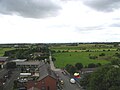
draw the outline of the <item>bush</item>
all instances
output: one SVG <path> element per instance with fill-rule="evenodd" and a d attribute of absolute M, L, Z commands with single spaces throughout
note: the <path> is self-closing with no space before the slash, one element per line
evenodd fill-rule
<path fill-rule="evenodd" d="M 88 68 L 95 68 L 97 66 L 93 63 L 89 63 L 91 64 L 88 64 Z"/>
<path fill-rule="evenodd" d="M 81 63 L 76 63 L 75 66 L 77 69 L 77 70 L 81 70 L 83 68 L 83 64 Z"/>
<path fill-rule="evenodd" d="M 52 57 L 52 60 L 53 62 L 56 61 L 56 58 Z"/>
<path fill-rule="evenodd" d="M 96 67 L 100 67 L 101 65 L 101 63 L 97 63 L 96 66 Z"/>
<path fill-rule="evenodd" d="M 74 74 L 77 70 L 76 67 L 70 64 L 67 64 L 65 67 L 65 68 L 70 74 Z"/>
<path fill-rule="evenodd" d="M 89 56 L 90 59 L 95 59 L 99 57 L 96 56 Z"/>
<path fill-rule="evenodd" d="M 102 53 L 98 56 L 105 56 L 105 53 Z"/>
<path fill-rule="evenodd" d="M 116 68 L 110 65 L 105 65 L 107 66 L 104 66 L 100 68 L 96 71 L 92 73 L 90 78 L 89 81 L 89 85 L 87 86 L 89 86 L 87 90 L 120 90 L 120 85 L 119 87 L 120 79 L 120 68 Z"/>

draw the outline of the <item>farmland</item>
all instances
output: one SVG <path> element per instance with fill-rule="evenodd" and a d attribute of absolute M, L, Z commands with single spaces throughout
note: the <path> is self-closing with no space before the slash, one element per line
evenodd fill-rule
<path fill-rule="evenodd" d="M 15 48 L 0 48 L 0 56 L 3 56 L 5 51 L 13 50 Z"/>
<path fill-rule="evenodd" d="M 117 48 L 116 49 L 113 45 L 97 44 L 98 45 L 92 44 L 81 44 L 83 45 L 73 46 L 64 46 L 66 45 L 51 47 L 51 50 L 54 50 L 55 53 L 53 53 L 53 57 L 57 58 L 56 59 L 55 63 L 54 61 L 56 67 L 60 67 L 60 68 L 65 66 L 66 64 L 70 64 L 74 65 L 74 64 L 79 62 L 83 64 L 85 66 L 86 66 L 91 63 L 96 63 L 94 64 L 98 63 L 105 64 L 110 62 L 111 59 L 112 61 L 112 59 L 117 57 L 113 56 L 116 54 L 114 53 L 118 53 Z M 90 56 L 93 57 L 91 56 L 95 56 L 98 58 L 91 59 Z M 104 56 L 99 56 L 102 54 L 104 54 Z"/>

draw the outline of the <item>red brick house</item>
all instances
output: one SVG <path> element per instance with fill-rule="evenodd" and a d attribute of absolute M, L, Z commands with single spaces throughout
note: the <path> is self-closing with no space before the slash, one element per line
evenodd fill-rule
<path fill-rule="evenodd" d="M 50 68 L 48 64 L 45 64 L 43 65 L 39 68 L 40 74 L 39 78 L 35 81 L 28 81 L 25 85 L 27 88 L 27 90 L 57 90 L 57 79 L 55 74 Z"/>
<path fill-rule="evenodd" d="M 0 57 L 0 68 L 3 68 L 6 63 L 6 62 L 8 58 L 9 57 Z"/>

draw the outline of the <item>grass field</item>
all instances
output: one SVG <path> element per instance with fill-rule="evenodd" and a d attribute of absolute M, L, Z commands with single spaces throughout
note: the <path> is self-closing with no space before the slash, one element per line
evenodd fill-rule
<path fill-rule="evenodd" d="M 113 50 L 113 51 L 117 49 L 112 46 L 114 45 L 110 45 L 100 44 L 99 45 L 93 44 L 80 44 L 82 45 L 74 46 L 68 46 L 64 45 L 58 46 L 54 46 L 50 48 L 51 50 L 60 51 L 72 51 L 70 52 L 74 51 L 72 52 L 76 51 L 80 52 L 78 51 L 82 52 L 80 51 L 85 51 L 89 49 L 89 50 L 93 51 L 97 51 L 108 50 Z"/>
<path fill-rule="evenodd" d="M 74 64 L 79 62 L 83 64 L 85 66 L 86 66 L 90 63 L 99 63 L 104 64 L 109 63 L 113 55 L 117 52 L 116 49 L 117 48 L 115 48 L 111 45 L 100 44 L 95 46 L 95 44 L 81 44 L 83 45 L 73 46 L 64 46 L 66 45 L 51 47 L 51 50 L 54 50 L 58 53 L 54 53 L 53 56 L 54 57 L 56 58 L 56 61 L 54 62 L 56 67 L 60 67 L 60 68 L 65 66 L 66 64 L 70 64 L 74 65 Z M 90 59 L 89 57 L 90 55 L 94 56 L 98 56 L 99 57 L 96 59 Z M 101 53 L 105 53 L 105 56 L 99 56 Z M 89 52 L 85 52 L 88 50 L 89 50 Z M 63 52 L 63 51 L 67 51 L 68 52 Z M 56 51 L 60 51 L 59 53 Z"/>
<path fill-rule="evenodd" d="M 0 48 L 0 56 L 3 56 L 5 51 L 13 50 L 15 48 Z"/>
<path fill-rule="evenodd" d="M 109 60 L 111 57 L 112 56 L 117 52 L 109 51 L 111 52 L 70 52 L 60 53 L 56 53 L 53 55 L 56 59 L 55 63 L 54 61 L 56 67 L 63 67 L 67 64 L 72 64 L 73 65 L 78 62 L 82 63 L 84 66 L 89 64 L 90 63 L 98 63 L 105 64 L 110 62 L 110 60 Z M 107 55 L 103 57 L 99 57 L 98 59 L 90 59 L 89 57 L 90 53 L 92 55 L 100 56 L 98 55 L 102 53 L 105 53 Z"/>

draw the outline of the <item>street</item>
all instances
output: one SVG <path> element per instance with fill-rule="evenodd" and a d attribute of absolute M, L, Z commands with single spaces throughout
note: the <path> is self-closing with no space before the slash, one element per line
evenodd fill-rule
<path fill-rule="evenodd" d="M 3 86 L 3 90 L 13 90 L 13 85 L 15 78 L 16 80 L 19 75 L 19 71 L 13 71 L 13 72 L 10 78 L 6 80 L 8 81 L 5 82 L 4 88 Z"/>
<path fill-rule="evenodd" d="M 64 82 L 63 87 L 62 85 L 63 89 L 64 90 L 83 90 L 81 89 L 80 88 L 80 86 L 79 88 L 77 84 L 71 84 L 69 80 L 70 80 L 69 76 L 68 75 L 64 75 L 62 72 L 61 74 L 62 70 L 59 71 L 56 71 L 56 75 L 57 73 L 60 79 L 61 78 Z"/>
<path fill-rule="evenodd" d="M 1 69 L 0 72 L 0 78 L 4 78 L 2 77 L 9 71 L 5 69 Z"/>
<path fill-rule="evenodd" d="M 67 75 L 65 75 L 63 74 L 61 69 L 56 69 L 52 60 L 51 51 L 50 53 L 50 57 L 49 55 L 51 69 L 54 71 L 56 72 L 54 73 L 58 74 L 58 77 L 62 79 L 64 82 L 63 87 L 62 85 L 63 89 L 61 90 L 84 90 L 80 87 L 78 86 L 80 85 L 75 84 L 71 84 L 69 80 L 70 80 L 70 77 Z"/>

